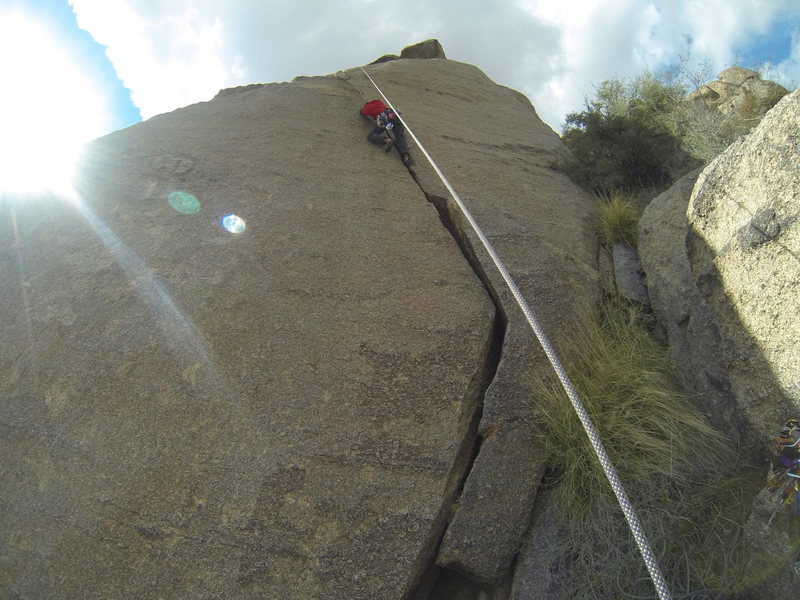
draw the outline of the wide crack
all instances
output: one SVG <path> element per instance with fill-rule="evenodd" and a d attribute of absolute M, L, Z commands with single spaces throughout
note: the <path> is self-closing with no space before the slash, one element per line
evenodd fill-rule
<path fill-rule="evenodd" d="M 428 565 L 423 568 L 418 581 L 406 598 L 420 600 L 440 597 L 436 590 L 438 581 L 446 570 L 436 566 L 436 560 L 452 511 L 452 505 L 460 496 L 467 478 L 479 453 L 481 441 L 478 431 L 486 391 L 494 378 L 499 364 L 507 326 L 507 317 L 495 289 L 476 254 L 463 225 L 462 214 L 455 202 L 428 192 L 418 178 L 413 170 L 409 168 L 409 172 L 427 199 L 437 210 L 441 222 L 456 242 L 462 254 L 484 287 L 495 308 L 494 316 L 484 364 L 472 379 L 467 395 L 468 403 L 474 400 L 475 408 L 461 442 L 456 461 L 448 479 L 447 492 L 437 522 L 438 526 L 433 533 L 431 543 L 427 547 L 430 556 L 422 562 Z"/>

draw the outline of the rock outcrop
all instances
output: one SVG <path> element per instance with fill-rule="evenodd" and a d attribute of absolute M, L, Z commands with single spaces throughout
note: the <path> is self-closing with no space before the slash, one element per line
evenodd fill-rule
<path fill-rule="evenodd" d="M 755 130 L 732 145 L 700 174 L 690 175 L 649 205 L 640 223 L 640 250 L 653 306 L 668 329 L 674 362 L 695 389 L 710 395 L 704 407 L 728 425 L 754 457 L 765 453 L 766 443 L 775 428 L 800 411 L 798 307 L 800 303 L 800 232 L 796 224 L 800 213 L 800 170 L 797 166 L 797 139 L 800 134 L 800 96 L 796 91 L 771 110 Z"/>
<path fill-rule="evenodd" d="M 612 247 L 612 256 L 616 293 L 625 300 L 644 306 L 649 306 L 649 298 L 642 271 L 637 250 L 628 245 L 619 243 Z"/>
<path fill-rule="evenodd" d="M 447 59 L 443 48 L 437 39 L 430 39 L 407 47 L 403 49 L 400 55 L 389 54 L 381 56 L 370 64 L 377 64 L 399 59 L 432 59 L 436 58 Z"/>
<path fill-rule="evenodd" d="M 542 468 L 532 427 L 536 412 L 525 381 L 547 375 L 549 367 L 496 270 L 416 147 L 414 172 L 365 141 L 368 124 L 357 112 L 365 97 L 378 97 L 359 68 L 335 75 L 227 90 L 212 101 L 187 107 L 98 139 L 88 149 L 75 197 L 2 203 L 0 383 L 0 457 L 0 595 L 23 598 L 197 598 L 374 599 L 443 597 L 437 582 L 468 578 L 504 587 L 530 517 Z M 458 190 L 554 339 L 570 334 L 565 315 L 598 299 L 590 198 L 549 165 L 565 149 L 521 94 L 495 84 L 474 67 L 436 57 L 431 60 L 394 60 L 368 68 Z M 456 110 L 460 119 L 441 119 Z"/>
<path fill-rule="evenodd" d="M 726 360 L 720 350 L 722 342 L 716 317 L 712 308 L 694 284 L 692 270 L 687 256 L 686 243 L 688 229 L 687 206 L 700 169 L 686 175 L 648 205 L 640 220 L 638 236 L 641 262 L 646 275 L 648 291 L 652 309 L 665 329 L 672 363 L 688 389 L 701 393 L 693 400 L 706 413 L 713 416 L 713 422 L 730 434 L 741 444 L 744 439 L 752 449 L 757 438 L 746 425 L 731 390 Z"/>
<path fill-rule="evenodd" d="M 744 118 L 752 118 L 755 106 L 767 103 L 771 106 L 781 97 L 787 94 L 789 90 L 774 82 L 762 79 L 758 72 L 752 70 L 734 66 L 726 69 L 717 75 L 717 80 L 704 84 L 687 96 L 688 101 L 699 101 L 716 108 L 723 114 L 737 114 Z"/>
<path fill-rule="evenodd" d="M 437 39 L 431 39 L 412 45 L 403 49 L 399 58 L 430 59 L 438 58 L 447 59 L 443 48 Z"/>

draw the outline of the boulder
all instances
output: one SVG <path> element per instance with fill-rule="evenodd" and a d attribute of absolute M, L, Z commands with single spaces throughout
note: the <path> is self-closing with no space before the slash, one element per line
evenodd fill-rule
<path fill-rule="evenodd" d="M 787 94 L 788 90 L 779 84 L 771 81 L 763 80 L 757 72 L 739 67 L 731 67 L 718 74 L 718 79 L 703 85 L 686 96 L 686 100 L 692 102 L 701 102 L 720 111 L 723 115 L 727 115 L 743 120 L 746 131 L 756 124 L 764 112 L 768 110 L 783 96 Z"/>
<path fill-rule="evenodd" d="M 716 104 L 717 110 L 724 115 L 736 116 L 739 115 L 744 116 L 743 106 L 747 103 L 752 101 L 750 98 L 750 94 L 741 93 L 728 96 L 728 97 Z"/>
<path fill-rule="evenodd" d="M 400 58 L 421 59 L 429 59 L 436 58 L 447 59 L 442 46 L 437 39 L 430 39 L 407 47 L 401 51 Z"/>
<path fill-rule="evenodd" d="M 703 85 L 686 96 L 686 100 L 692 101 L 695 100 L 702 100 L 709 103 L 712 103 L 718 100 L 720 96 L 718 92 L 717 92 L 708 85 Z"/>
<path fill-rule="evenodd" d="M 799 232 L 796 225 L 800 208 L 796 139 L 799 131 L 800 97 L 796 91 L 779 102 L 750 134 L 737 140 L 702 172 L 691 194 L 691 203 L 687 205 L 691 179 L 685 179 L 649 205 L 640 223 L 639 246 L 653 307 L 669 331 L 673 360 L 694 389 L 712 396 L 702 405 L 723 421 L 754 458 L 763 457 L 770 434 L 790 416 L 800 413 L 800 384 L 796 368 L 800 357 L 796 306 L 800 303 Z M 763 89 L 780 92 L 773 84 L 750 76 L 740 85 L 750 93 L 766 84 Z"/>
<path fill-rule="evenodd" d="M 781 85 L 771 81 L 753 78 L 746 81 L 741 86 L 743 90 L 753 95 L 759 100 L 772 99 L 779 99 L 789 93 L 787 89 Z"/>
<path fill-rule="evenodd" d="M 736 66 L 732 66 L 724 70 L 717 75 L 717 79 L 722 82 L 738 86 L 752 79 L 760 79 L 760 74 L 756 71 Z"/>
<path fill-rule="evenodd" d="M 800 212 L 800 174 L 796 160 L 797 140 L 800 135 L 800 94 L 794 91 L 771 110 L 750 134 L 739 139 L 700 173 L 689 174 L 649 204 L 639 224 L 639 248 L 653 310 L 667 331 L 672 362 L 693 392 L 693 399 L 708 413 L 713 422 L 735 438 L 744 462 L 766 466 L 772 450 L 773 435 L 788 418 L 800 414 L 800 384 L 797 367 L 800 362 L 798 307 L 800 303 L 800 232 L 797 225 Z M 764 488 L 755 500 L 742 543 L 753 555 L 746 572 L 740 575 L 741 588 L 748 597 L 791 600 L 797 592 L 785 582 L 793 579 L 800 568 L 797 539 L 797 520 L 776 494 Z"/>
<path fill-rule="evenodd" d="M 738 93 L 738 86 L 728 83 L 720 81 L 712 81 L 705 86 L 714 92 L 717 96 L 712 100 L 712 104 L 719 105 L 725 102 Z"/>
<path fill-rule="evenodd" d="M 705 169 L 697 181 L 688 208 L 689 232 L 687 239 L 687 252 L 693 284 L 711 309 L 719 331 L 723 356 L 736 402 L 746 416 L 748 427 L 765 440 L 789 417 L 800 413 L 800 383 L 797 366 L 800 362 L 800 322 L 797 318 L 797 307 L 800 303 L 800 229 L 797 225 L 800 214 L 800 171 L 797 167 L 797 139 L 800 134 L 800 93 L 794 92 L 779 103 L 748 136 L 739 139 Z"/>
<path fill-rule="evenodd" d="M 447 59 L 442 46 L 437 39 L 430 39 L 410 46 L 403 49 L 400 55 L 388 54 L 382 56 L 369 64 L 378 64 L 392 61 L 400 59 L 429 59 L 438 58 Z"/>
<path fill-rule="evenodd" d="M 800 302 L 798 255 L 800 251 L 800 233 L 796 227 L 800 206 L 800 173 L 796 167 L 794 138 L 798 135 L 799 96 L 796 92 L 780 102 L 751 134 L 738 140 L 698 175 L 688 176 L 648 205 L 639 226 L 639 248 L 653 308 L 669 334 L 671 358 L 697 396 L 698 403 L 737 439 L 743 450 L 754 460 L 764 461 L 773 431 L 789 417 L 800 413 L 800 385 L 797 368 L 800 351 L 796 307 Z"/>
<path fill-rule="evenodd" d="M 669 189 L 651 201 L 643 212 L 638 229 L 638 248 L 652 309 L 666 333 L 671 361 L 697 406 L 709 415 L 714 424 L 728 433 L 740 445 L 748 446 L 751 450 L 760 446 L 761 439 L 749 429 L 732 393 L 726 359 L 720 351 L 722 342 L 716 317 L 711 307 L 694 284 L 686 247 L 688 228 L 687 210 L 690 196 L 701 171 L 697 170 L 684 176 Z"/>
<path fill-rule="evenodd" d="M 615 289 L 621 298 L 643 306 L 649 306 L 648 294 L 643 275 L 637 250 L 626 244 L 615 244 L 612 249 Z"/>
<path fill-rule="evenodd" d="M 457 554 L 459 571 L 488 581 L 511 566 L 528 524 L 542 467 L 532 427 L 536 415 L 526 381 L 550 370 L 493 264 L 418 151 L 413 173 L 365 140 L 369 125 L 357 113 L 364 93 L 375 93 L 359 68 L 338 75 L 236 89 L 101 138 L 90 145 L 73 198 L 40 197 L 23 204 L 3 202 L 2 301 L 0 364 L 1 422 L 0 587 L 9 597 L 179 597 L 320 599 L 413 597 L 418 584 Z M 570 334 L 565 315 L 598 299 L 591 198 L 548 165 L 566 149 L 521 94 L 495 84 L 473 66 L 439 60 L 385 62 L 368 69 L 450 178 L 554 339 Z M 443 123 L 440 115 L 455 108 L 465 119 Z M 309 121 L 301 115 L 323 113 L 326 119 Z"/>

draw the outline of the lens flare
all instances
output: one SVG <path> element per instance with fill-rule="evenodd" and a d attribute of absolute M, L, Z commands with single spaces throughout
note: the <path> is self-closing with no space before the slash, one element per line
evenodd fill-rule
<path fill-rule="evenodd" d="M 111 227 L 98 216 L 73 187 L 63 193 L 62 198 L 72 203 L 91 226 L 95 233 L 127 276 L 132 289 L 150 308 L 163 336 L 165 346 L 176 356 L 180 356 L 186 365 L 199 364 L 206 367 L 216 380 L 222 380 L 213 360 L 213 356 L 201 330 L 197 328 L 189 315 L 181 309 L 172 296 L 169 289 L 136 252 L 118 237 Z M 191 378 L 195 379 L 194 372 L 197 368 L 192 365 Z"/>
<path fill-rule="evenodd" d="M 197 213 L 200 209 L 200 201 L 193 195 L 184 191 L 173 191 L 168 196 L 168 204 L 176 211 L 183 214 L 192 214 Z"/>
<path fill-rule="evenodd" d="M 234 214 L 230 214 L 223 217 L 221 221 L 222 226 L 228 231 L 232 233 L 240 233 L 244 231 L 246 227 L 245 221 L 240 217 Z"/>

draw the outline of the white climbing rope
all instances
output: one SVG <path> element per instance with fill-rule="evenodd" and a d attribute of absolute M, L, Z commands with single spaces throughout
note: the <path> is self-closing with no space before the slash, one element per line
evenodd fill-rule
<path fill-rule="evenodd" d="M 605 474 L 616 496 L 640 551 L 660 600 L 671 600 L 671 594 L 648 542 L 638 517 L 608 456 L 597 431 L 578 394 L 547 337 L 517 285 L 497 253 L 457 193 L 438 166 L 397 110 L 362 66 L 361 69 L 386 103 L 398 117 L 405 129 L 417 145 L 454 199 L 486 250 L 509 288 L 547 356 L 574 408 L 593 447 Z"/>

